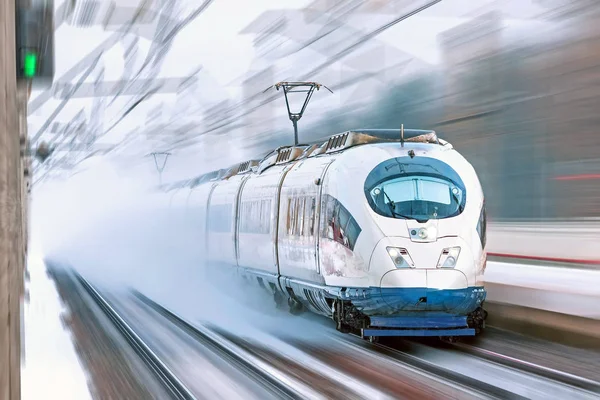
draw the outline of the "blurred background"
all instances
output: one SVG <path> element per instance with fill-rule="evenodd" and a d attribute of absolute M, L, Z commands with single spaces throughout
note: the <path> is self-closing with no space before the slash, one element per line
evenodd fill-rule
<path fill-rule="evenodd" d="M 169 206 L 187 197 L 186 184 L 199 175 L 251 159 L 258 159 L 277 146 L 293 144 L 293 131 L 282 92 L 269 87 L 280 81 L 315 81 L 329 87 L 315 92 L 299 125 L 300 143 L 357 128 L 433 129 L 472 163 L 483 185 L 488 216 L 488 259 L 485 281 L 491 333 L 478 347 L 588 379 L 584 395 L 572 393 L 553 377 L 551 383 L 503 370 L 441 348 L 402 343 L 394 348 L 506 391 L 481 390 L 501 398 L 514 394 L 519 398 L 587 398 L 590 390 L 599 395 L 600 291 L 600 135 L 596 133 L 600 117 L 600 4 L 595 0 L 162 0 L 54 0 L 55 75 L 51 87 L 32 88 L 27 119 L 31 205 L 31 253 L 71 267 L 96 283 L 103 283 L 120 310 L 150 332 L 151 339 L 190 382 L 197 378 L 199 361 L 185 363 L 186 345 L 166 344 L 164 328 L 146 318 L 115 288 L 134 287 L 193 321 L 208 320 L 242 332 L 277 328 L 315 342 L 328 331 L 322 320 L 297 321 L 245 296 L 247 288 L 238 288 L 247 309 L 226 301 L 210 303 L 226 290 L 207 284 L 198 266 L 203 254 L 193 233 L 182 228 L 185 216 Z M 358 374 L 358 363 L 380 372 L 388 367 L 358 351 L 348 374 L 379 388 L 374 377 Z M 83 314 L 64 276 L 52 271 L 63 303 Z M 33 333 L 36 307 L 31 306 L 25 325 L 30 349 L 45 341 L 43 329 Z M 88 370 L 109 370 L 89 360 L 102 359 L 102 340 L 95 337 L 95 357 L 77 350 Z M 429 378 L 430 392 L 414 394 L 405 386 L 405 398 L 449 398 Z M 84 349 L 86 319 L 70 316 L 77 344 Z M 288 358 L 307 366 L 296 352 L 302 349 L 315 358 L 329 346 L 312 351 L 295 343 Z M 206 375 L 201 383 L 228 399 L 235 395 Z M 327 398 L 369 398 L 378 395 L 361 386 L 356 397 L 338 393 Z M 388 394 L 401 398 L 395 377 L 390 377 Z M 330 357 L 327 362 L 338 368 L 349 360 Z M 43 314 L 44 295 L 32 300 Z M 95 398 L 118 398 L 108 390 Z M 290 100 L 297 107 L 305 96 Z M 39 262 L 38 283 L 45 267 Z M 450 398 L 471 398 L 454 392 Z"/>
<path fill-rule="evenodd" d="M 31 94 L 29 128 L 32 145 L 44 141 L 57 146 L 54 156 L 43 165 L 34 165 L 36 182 L 78 171 L 86 158 L 99 154 L 122 169 L 148 163 L 145 152 L 172 151 L 162 181 L 185 179 L 206 172 L 206 165 L 220 168 L 247 158 L 256 157 L 278 145 L 289 144 L 293 137 L 281 92 L 263 90 L 280 80 L 314 80 L 329 86 L 335 93 L 317 92 L 300 124 L 300 138 L 305 140 L 358 127 L 410 127 L 436 130 L 473 163 L 483 183 L 491 220 L 521 220 L 590 219 L 598 216 L 597 180 L 600 176 L 595 118 L 596 102 L 597 7 L 594 1 L 527 0 L 474 2 L 458 0 L 432 2 L 400 0 L 378 1 L 291 1 L 283 9 L 278 2 L 261 1 L 244 4 L 230 0 L 198 2 L 118 1 L 114 2 L 85 1 L 56 3 L 56 75 L 53 89 Z"/>

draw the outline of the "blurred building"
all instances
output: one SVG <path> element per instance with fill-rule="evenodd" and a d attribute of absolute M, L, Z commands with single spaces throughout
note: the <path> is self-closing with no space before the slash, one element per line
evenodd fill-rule
<path fill-rule="evenodd" d="M 539 36 L 515 41 L 505 40 L 502 27 L 502 15 L 498 12 L 488 13 L 441 35 L 440 42 L 444 56 L 445 93 L 441 103 L 443 119 L 438 127 L 471 161 L 478 171 L 485 189 L 491 217 L 499 219 L 535 219 L 589 217 L 600 215 L 600 156 L 600 137 L 597 133 L 597 111 L 600 104 L 600 56 L 598 10 L 588 0 L 571 2 L 554 2 L 538 19 L 552 22 L 552 33 L 561 32 L 550 41 L 544 36 L 545 32 L 535 32 Z"/>
<path fill-rule="evenodd" d="M 502 77 L 502 15 L 498 12 L 489 12 L 440 35 L 440 42 L 444 63 L 444 95 L 441 103 L 442 111 L 439 115 L 443 118 L 438 124 L 440 133 L 448 138 L 473 164 L 477 170 L 483 183 L 487 198 L 490 214 L 508 216 L 514 208 L 512 204 L 519 190 L 508 190 L 524 179 L 514 177 L 519 171 L 513 171 L 514 162 L 518 155 L 514 153 L 509 156 L 505 149 L 509 148 L 511 141 L 518 140 L 519 148 L 527 148 L 523 142 L 528 137 L 515 137 L 518 132 L 506 125 L 507 117 L 505 109 L 506 99 L 511 97 L 510 88 L 505 87 Z M 523 210 L 524 215 L 528 215 L 528 210 Z M 507 135 L 506 128 L 512 131 Z"/>
<path fill-rule="evenodd" d="M 112 0 L 108 1 L 88 0 L 67 0 L 67 14 L 71 15 L 70 22 L 74 25 L 84 27 L 95 25 L 102 25 L 105 29 L 119 27 L 136 17 L 138 23 L 148 23 L 152 21 L 155 16 L 151 9 L 159 1 L 153 0 Z"/>

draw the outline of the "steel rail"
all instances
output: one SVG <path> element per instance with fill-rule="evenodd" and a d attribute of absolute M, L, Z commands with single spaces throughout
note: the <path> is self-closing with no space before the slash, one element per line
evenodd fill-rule
<path fill-rule="evenodd" d="M 437 378 L 441 378 L 440 381 L 449 383 L 468 392 L 480 395 L 485 398 L 500 399 L 525 399 L 527 398 L 469 376 L 441 367 L 431 362 L 397 349 L 377 343 L 371 343 L 353 334 L 346 334 L 347 338 L 339 337 L 338 335 L 332 336 L 341 343 L 366 350 L 371 349 L 396 361 Z"/>
<path fill-rule="evenodd" d="M 94 287 L 80 275 L 75 273 L 77 279 L 83 287 L 123 336 L 148 367 L 157 377 L 174 399 L 191 400 L 196 400 L 196 396 L 191 392 L 146 344 Z"/>
<path fill-rule="evenodd" d="M 600 394 L 600 382 L 594 381 L 590 379 L 582 377 L 541 365 L 512 357 L 468 344 L 462 343 L 453 343 L 452 346 L 466 353 L 510 368 L 517 369 L 521 371 L 525 371 L 544 378 L 562 383 L 566 385 L 571 386 L 596 394 Z"/>
<path fill-rule="evenodd" d="M 171 311 L 139 292 L 133 291 L 134 296 L 146 305 L 180 328 L 190 336 L 213 350 L 220 356 L 268 388 L 280 398 L 287 399 L 323 399 L 323 396 L 308 386 L 265 362 L 244 350 L 239 346 L 225 338 L 221 335 L 204 326 L 196 326 L 191 324 Z"/>

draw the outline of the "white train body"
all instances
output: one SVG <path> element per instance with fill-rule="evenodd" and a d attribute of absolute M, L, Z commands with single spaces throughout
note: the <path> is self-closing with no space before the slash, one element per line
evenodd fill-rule
<path fill-rule="evenodd" d="M 482 278 L 486 264 L 484 195 L 474 168 L 449 143 L 439 140 L 433 131 L 404 130 L 405 140 L 401 143 L 399 130 L 359 130 L 333 136 L 321 145 L 277 149 L 260 162 L 247 162 L 230 170 L 204 175 L 188 186 L 177 190 L 171 200 L 174 208 L 186 207 L 185 219 L 197 227 L 198 238 L 204 242 L 207 261 L 216 268 L 230 268 L 273 293 L 278 303 L 287 298 L 293 312 L 303 308 L 334 318 L 340 330 L 358 329 L 366 336 L 444 336 L 475 335 L 484 325 L 485 313 L 482 309 L 485 293 Z"/>

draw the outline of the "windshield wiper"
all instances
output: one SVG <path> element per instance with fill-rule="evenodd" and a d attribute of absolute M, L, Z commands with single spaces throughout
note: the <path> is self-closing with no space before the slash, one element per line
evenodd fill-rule
<path fill-rule="evenodd" d="M 406 219 L 415 219 L 414 217 L 408 216 L 395 212 L 395 204 L 387 194 L 383 188 L 381 190 L 384 195 L 388 200 L 389 201 L 388 203 L 390 210 L 391 213 L 394 218 L 399 217 Z"/>

